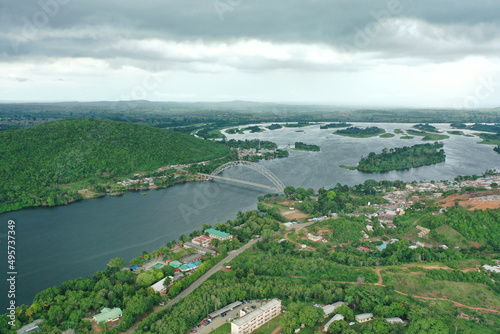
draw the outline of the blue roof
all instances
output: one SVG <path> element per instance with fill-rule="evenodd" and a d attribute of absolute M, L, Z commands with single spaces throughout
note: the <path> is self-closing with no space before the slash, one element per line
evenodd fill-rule
<path fill-rule="evenodd" d="M 133 270 L 134 270 L 138 268 L 138 265 L 135 265 L 130 268 Z"/>
<path fill-rule="evenodd" d="M 188 267 L 192 268 L 197 266 L 193 263 L 188 263 L 188 265 L 187 263 Z"/>
<path fill-rule="evenodd" d="M 387 248 L 387 244 L 384 243 L 384 244 L 378 246 L 376 247 L 380 250 L 383 250 Z"/>

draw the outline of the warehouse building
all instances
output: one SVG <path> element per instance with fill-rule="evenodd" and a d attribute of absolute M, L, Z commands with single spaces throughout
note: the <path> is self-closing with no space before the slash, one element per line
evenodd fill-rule
<path fill-rule="evenodd" d="M 230 304 L 220 309 L 213 312 L 208 315 L 209 318 L 214 318 L 219 316 L 223 313 L 230 311 L 243 304 L 242 303 L 241 301 L 237 301 L 235 302 Z"/>
<path fill-rule="evenodd" d="M 336 312 L 337 308 L 338 308 L 343 305 L 347 305 L 345 302 L 339 301 L 338 302 L 331 304 L 326 305 L 322 307 L 322 308 L 324 312 L 325 318 L 331 314 Z"/>
<path fill-rule="evenodd" d="M 361 323 L 373 320 L 374 319 L 374 315 L 371 313 L 362 313 L 364 314 L 359 314 L 355 316 L 355 320 L 360 323 Z"/>
<path fill-rule="evenodd" d="M 211 238 L 215 238 L 223 241 L 224 240 L 230 240 L 234 237 L 231 234 L 217 230 L 210 228 L 211 229 L 206 229 L 205 232 L 208 233 Z"/>
<path fill-rule="evenodd" d="M 323 329 L 325 332 L 327 331 L 329 326 L 335 321 L 341 321 L 345 319 L 345 317 L 341 314 L 337 314 L 325 324 Z"/>

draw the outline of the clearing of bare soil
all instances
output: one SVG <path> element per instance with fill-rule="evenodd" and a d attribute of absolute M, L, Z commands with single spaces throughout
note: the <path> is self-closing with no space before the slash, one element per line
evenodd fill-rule
<path fill-rule="evenodd" d="M 284 214 L 284 217 L 291 220 L 296 219 L 300 219 L 305 218 L 309 215 L 303 213 L 297 212 L 290 212 L 292 213 Z"/>
<path fill-rule="evenodd" d="M 478 192 L 467 194 L 458 194 L 450 195 L 438 203 L 445 207 L 450 207 L 455 205 L 455 201 L 459 199 L 459 206 L 470 208 L 472 210 L 480 209 L 478 210 L 493 209 L 500 208 L 500 190 L 493 190 L 489 191 Z"/>

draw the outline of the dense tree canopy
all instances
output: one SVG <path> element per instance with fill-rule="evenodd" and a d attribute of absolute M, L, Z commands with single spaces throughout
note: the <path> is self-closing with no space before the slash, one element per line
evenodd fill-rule
<path fill-rule="evenodd" d="M 18 209 L 29 206 L 62 204 L 79 195 L 59 186 L 69 183 L 86 180 L 92 183 L 99 179 L 109 179 L 116 176 L 126 176 L 133 172 L 154 170 L 164 165 L 196 162 L 223 156 L 229 152 L 227 147 L 218 143 L 204 141 L 185 134 L 130 123 L 89 119 L 72 119 L 63 121 L 51 122 L 25 129 L 0 132 L 0 208 L 0 212 Z"/>

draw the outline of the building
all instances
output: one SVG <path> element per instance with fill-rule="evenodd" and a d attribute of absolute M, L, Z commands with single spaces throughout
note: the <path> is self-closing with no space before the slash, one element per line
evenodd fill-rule
<path fill-rule="evenodd" d="M 235 302 L 230 304 L 224 307 L 209 314 L 208 315 L 209 318 L 214 318 L 220 316 L 221 314 L 234 309 L 242 305 L 242 303 L 241 301 L 237 301 Z"/>
<path fill-rule="evenodd" d="M 343 305 L 347 305 L 345 302 L 339 301 L 338 302 L 331 304 L 326 305 L 322 307 L 323 310 L 326 317 L 331 314 L 336 312 L 337 308 Z"/>
<path fill-rule="evenodd" d="M 113 321 L 118 320 L 122 315 L 123 314 L 121 309 L 119 308 L 115 308 L 111 309 L 107 308 L 103 308 L 100 313 L 94 316 L 93 317 L 93 318 L 96 322 L 97 323 Z"/>
<path fill-rule="evenodd" d="M 178 268 L 183 265 L 182 264 L 180 261 L 176 260 L 172 261 L 168 264 L 171 266 L 175 268 Z"/>
<path fill-rule="evenodd" d="M 498 266 L 483 265 L 483 268 L 487 271 L 495 273 L 500 273 L 500 265 Z"/>
<path fill-rule="evenodd" d="M 378 246 L 376 246 L 378 250 L 379 249 L 381 251 L 385 250 L 386 249 L 388 244 L 384 243 Z"/>
<path fill-rule="evenodd" d="M 250 333 L 267 322 L 281 313 L 281 301 L 277 299 L 274 299 L 257 309 L 238 319 L 234 320 L 231 324 L 231 334 L 245 334 Z"/>
<path fill-rule="evenodd" d="M 392 317 L 394 318 L 386 318 L 385 320 L 389 323 L 393 324 L 397 323 L 404 324 L 404 322 L 401 318 L 397 317 Z"/>
<path fill-rule="evenodd" d="M 373 320 L 374 319 L 374 315 L 371 313 L 362 313 L 364 314 L 359 314 L 355 316 L 355 320 L 360 323 L 362 323 Z"/>
<path fill-rule="evenodd" d="M 224 240 L 230 240 L 234 237 L 231 234 L 217 230 L 210 228 L 211 229 L 206 229 L 205 232 L 209 234 L 210 237 L 218 239 L 223 241 Z"/>
<path fill-rule="evenodd" d="M 325 324 L 323 329 L 325 332 L 327 331 L 329 326 L 335 321 L 340 321 L 345 319 L 345 317 L 341 314 L 337 314 Z"/>
<path fill-rule="evenodd" d="M 165 295 L 168 290 L 168 288 L 172 286 L 174 278 L 171 276 L 169 276 L 170 280 L 170 284 L 168 286 L 164 286 L 164 282 L 166 279 L 166 277 L 157 282 L 150 286 L 156 291 L 154 292 L 158 292 L 162 295 Z"/>
<path fill-rule="evenodd" d="M 321 236 L 317 236 L 310 233 L 309 233 L 307 237 L 308 237 L 308 239 L 314 242 L 317 242 L 322 240 L 324 238 Z"/>
<path fill-rule="evenodd" d="M 41 332 L 41 331 L 38 325 L 44 321 L 42 319 L 38 319 L 22 327 L 16 331 L 16 334 L 21 334 L 30 333 Z"/>
<path fill-rule="evenodd" d="M 364 252 L 371 252 L 371 249 L 367 248 L 363 246 L 358 246 L 357 249 Z"/>
<path fill-rule="evenodd" d="M 209 236 L 202 235 L 202 236 L 197 237 L 192 240 L 192 243 L 196 244 L 203 247 L 208 247 L 210 243 L 210 242 L 213 238 Z"/>
<path fill-rule="evenodd" d="M 204 247 L 197 244 L 195 244 L 191 242 L 185 242 L 184 244 L 184 248 L 192 248 L 198 253 L 204 255 L 205 253 L 209 253 L 213 256 L 215 256 L 216 252 L 214 250 L 207 248 Z"/>

